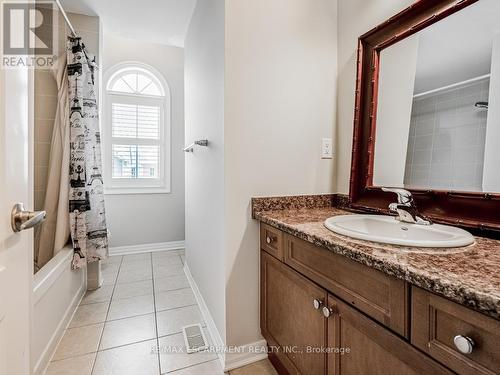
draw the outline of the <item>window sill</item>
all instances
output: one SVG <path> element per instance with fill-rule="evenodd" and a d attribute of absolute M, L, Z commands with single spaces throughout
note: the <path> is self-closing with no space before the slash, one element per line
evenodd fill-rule
<path fill-rule="evenodd" d="M 112 188 L 104 189 L 104 195 L 135 195 L 148 194 L 146 195 L 153 194 L 171 194 L 171 190 L 167 188 L 148 188 Z"/>

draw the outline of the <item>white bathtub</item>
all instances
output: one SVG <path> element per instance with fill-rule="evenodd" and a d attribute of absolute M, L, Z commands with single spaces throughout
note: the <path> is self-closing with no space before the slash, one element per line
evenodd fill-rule
<path fill-rule="evenodd" d="M 39 271 L 34 276 L 33 288 L 32 329 L 31 361 L 34 375 L 39 375 L 43 374 L 60 340 L 65 329 L 69 323 L 87 288 L 86 270 L 71 271 L 71 264 L 73 251 L 70 246 L 62 250 Z"/>

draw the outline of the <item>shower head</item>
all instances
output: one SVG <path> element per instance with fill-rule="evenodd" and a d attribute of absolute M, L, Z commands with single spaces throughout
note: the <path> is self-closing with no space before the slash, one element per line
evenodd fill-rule
<path fill-rule="evenodd" d="M 475 103 L 475 107 L 481 109 L 488 109 L 488 102 L 480 101 Z"/>

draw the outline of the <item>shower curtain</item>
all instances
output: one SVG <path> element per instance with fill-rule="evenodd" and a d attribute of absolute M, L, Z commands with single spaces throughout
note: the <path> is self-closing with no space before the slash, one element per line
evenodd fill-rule
<path fill-rule="evenodd" d="M 101 156 L 100 137 L 94 76 L 95 62 L 89 55 L 80 39 L 69 37 L 67 48 L 67 57 L 59 59 L 56 76 L 59 90 L 57 111 L 53 134 L 46 195 L 44 208 L 47 212 L 47 217 L 36 236 L 37 266 L 41 267 L 61 249 L 71 236 L 74 252 L 72 269 L 82 268 L 86 263 L 105 259 L 108 255 L 108 244 L 103 191 L 103 181 L 101 173 Z"/>
<path fill-rule="evenodd" d="M 108 255 L 108 242 L 105 212 L 102 175 L 100 135 L 94 77 L 95 63 L 89 56 L 80 38 L 74 38 L 70 37 L 68 41 L 67 58 L 67 66 L 69 85 L 70 169 L 69 197 L 70 230 L 73 244 L 74 254 L 72 265 L 75 269 L 83 267 L 86 263 L 105 259 Z"/>
<path fill-rule="evenodd" d="M 45 199 L 44 209 L 47 213 L 47 219 L 40 226 L 35 229 L 35 267 L 41 268 L 59 251 L 67 244 L 70 236 L 69 213 L 69 160 L 70 156 L 69 129 L 68 84 L 66 55 L 58 59 L 53 72 L 58 86 L 58 103 L 53 131 Z"/>

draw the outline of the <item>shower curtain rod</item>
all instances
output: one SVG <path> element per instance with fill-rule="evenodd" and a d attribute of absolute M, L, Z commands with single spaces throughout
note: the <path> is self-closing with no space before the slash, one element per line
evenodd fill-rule
<path fill-rule="evenodd" d="M 58 7 L 62 14 L 65 20 L 65 21 L 71 32 L 73 37 L 78 37 L 78 36 L 65 11 L 60 2 L 60 0 L 54 0 L 54 1 Z"/>

